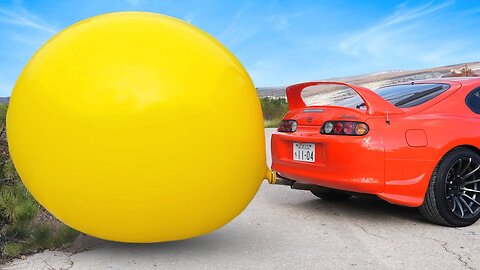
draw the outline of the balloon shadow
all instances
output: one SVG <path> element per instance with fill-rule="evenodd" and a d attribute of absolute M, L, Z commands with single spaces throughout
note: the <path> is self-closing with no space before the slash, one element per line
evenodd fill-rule
<path fill-rule="evenodd" d="M 183 257 L 202 255 L 202 256 L 217 255 L 221 252 L 240 250 L 243 248 L 248 248 L 249 243 L 253 243 L 261 237 L 265 237 L 253 226 L 246 224 L 240 228 L 235 228 L 227 225 L 219 229 L 208 234 L 189 239 L 168 242 L 150 243 L 125 243 L 105 240 L 86 235 L 82 235 L 75 241 L 72 252 L 79 253 L 90 250 L 96 253 L 104 253 L 103 255 L 108 256 L 114 254 L 115 257 L 128 256 L 135 255 L 135 257 L 150 256 L 156 254 L 161 254 L 166 257 L 172 256 L 179 257 Z"/>

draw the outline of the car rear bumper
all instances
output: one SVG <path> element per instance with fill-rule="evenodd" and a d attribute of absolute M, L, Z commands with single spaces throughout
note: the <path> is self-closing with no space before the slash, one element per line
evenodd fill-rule
<path fill-rule="evenodd" d="M 319 129 L 310 130 L 301 130 L 292 134 L 284 133 L 274 133 L 271 140 L 272 162 L 272 169 L 276 171 L 285 177 L 299 182 L 318 185 L 331 188 L 363 193 L 376 194 L 382 192 L 384 188 L 384 173 L 385 169 L 384 160 L 384 150 L 383 141 L 381 135 L 372 130 L 366 136 L 344 136 L 324 135 L 319 133 Z M 315 163 L 293 160 L 293 146 L 294 142 L 301 143 L 315 143 Z"/>

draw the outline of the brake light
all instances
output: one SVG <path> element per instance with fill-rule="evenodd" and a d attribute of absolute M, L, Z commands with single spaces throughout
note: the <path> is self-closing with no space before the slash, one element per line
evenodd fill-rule
<path fill-rule="evenodd" d="M 336 134 L 341 134 L 343 129 L 343 123 L 341 122 L 338 122 L 334 123 L 333 133 Z"/>
<path fill-rule="evenodd" d="M 355 122 L 347 121 L 349 122 L 341 121 L 329 121 L 325 122 L 319 132 L 323 134 L 334 135 L 343 135 L 360 136 L 364 135 L 368 133 L 369 129 L 368 124 L 360 122 Z"/>
<path fill-rule="evenodd" d="M 343 133 L 346 134 L 350 135 L 354 133 L 355 131 L 355 127 L 354 123 L 350 122 L 345 122 L 347 123 L 344 123 Z"/>
<path fill-rule="evenodd" d="M 282 120 L 282 121 L 279 126 L 277 130 L 277 131 L 282 132 L 295 132 L 297 128 L 297 122 L 294 120 Z"/>

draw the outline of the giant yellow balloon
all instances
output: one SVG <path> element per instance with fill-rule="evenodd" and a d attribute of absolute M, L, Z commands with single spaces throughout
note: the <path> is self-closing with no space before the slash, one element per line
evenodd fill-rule
<path fill-rule="evenodd" d="M 42 205 L 66 224 L 85 233 L 104 239 L 126 242 L 157 242 L 184 239 L 201 235 L 221 227 L 240 213 L 249 203 L 257 191 L 266 171 L 263 123 L 259 101 L 250 77 L 236 58 L 216 40 L 204 32 L 182 21 L 158 14 L 137 12 L 125 12 L 100 15 L 74 24 L 51 39 L 34 55 L 21 74 L 12 93 L 7 119 L 8 138 L 13 161 L 27 188 Z"/>

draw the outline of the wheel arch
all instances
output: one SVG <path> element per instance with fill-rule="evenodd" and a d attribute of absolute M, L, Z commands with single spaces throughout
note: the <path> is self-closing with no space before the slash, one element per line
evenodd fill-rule
<path fill-rule="evenodd" d="M 458 148 L 462 147 L 465 148 L 466 148 L 473 151 L 474 152 L 479 156 L 480 156 L 480 149 L 475 146 L 467 144 L 462 144 L 464 145 L 459 145 L 453 148 L 449 151 L 446 154 L 452 150 Z"/>
<path fill-rule="evenodd" d="M 480 148 L 471 144 L 455 144 L 457 145 L 453 146 L 446 147 L 444 151 L 441 151 L 441 155 L 437 160 L 437 164 L 447 155 L 452 151 L 459 148 L 465 148 L 470 150 L 474 152 L 480 157 Z"/>

